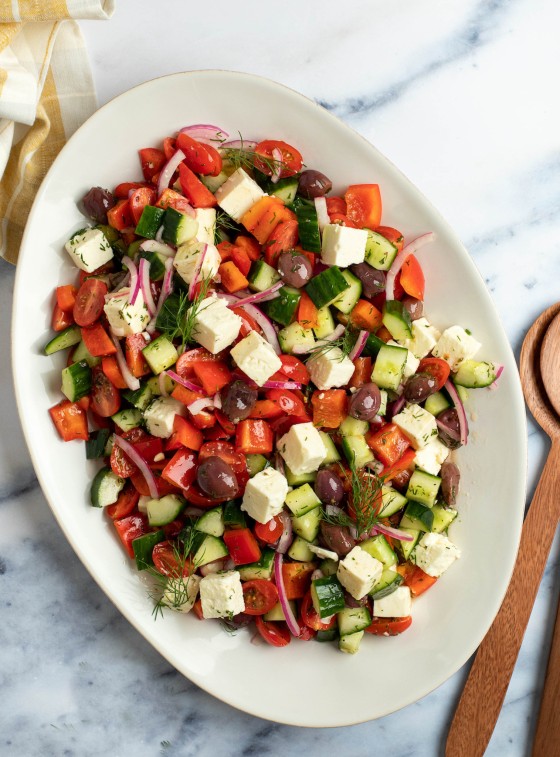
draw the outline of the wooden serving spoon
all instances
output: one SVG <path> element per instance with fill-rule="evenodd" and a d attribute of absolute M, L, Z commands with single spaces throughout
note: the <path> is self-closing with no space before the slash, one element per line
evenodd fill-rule
<path fill-rule="evenodd" d="M 523 343 L 520 359 L 520 375 L 526 402 L 534 418 L 550 438 L 552 443 L 548 457 L 523 526 L 519 549 L 510 584 L 498 614 L 478 650 L 449 731 L 446 747 L 446 757 L 482 757 L 490 739 L 500 712 L 531 612 L 560 516 L 560 421 L 549 401 L 540 374 L 539 365 L 541 346 L 545 332 L 552 321 L 560 312 L 560 302 L 543 312 L 527 333 Z M 547 381 L 560 391 L 560 374 L 551 375 L 547 374 Z"/>

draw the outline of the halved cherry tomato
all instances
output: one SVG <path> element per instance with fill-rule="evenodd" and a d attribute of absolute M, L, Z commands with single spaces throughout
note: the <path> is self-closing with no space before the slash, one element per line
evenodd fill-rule
<path fill-rule="evenodd" d="M 108 222 L 111 227 L 121 231 L 134 225 L 134 221 L 132 215 L 128 199 L 118 200 L 116 205 L 107 212 Z"/>
<path fill-rule="evenodd" d="M 430 358 L 424 358 L 421 360 L 417 370 L 418 373 L 427 373 L 437 381 L 437 390 L 439 391 L 444 385 L 448 379 L 450 374 L 450 366 L 446 361 L 440 358 L 432 357 Z"/>
<path fill-rule="evenodd" d="M 374 618 L 370 626 L 364 629 L 366 633 L 369 633 L 374 635 L 391 636 L 397 635 L 409 628 L 412 622 L 412 616 L 408 616 L 401 618 Z"/>
<path fill-rule="evenodd" d="M 308 384 L 310 379 L 310 375 L 308 370 L 304 363 L 296 357 L 291 355 L 281 354 L 279 357 L 282 363 L 282 367 L 278 371 L 291 380 L 303 384 Z"/>
<path fill-rule="evenodd" d="M 184 194 L 195 208 L 211 208 L 216 206 L 217 202 L 215 197 L 188 166 L 183 163 L 179 163 L 179 178 L 183 194 Z"/>
<path fill-rule="evenodd" d="M 131 514 L 136 507 L 139 499 L 139 494 L 132 485 L 127 484 L 119 495 L 116 503 L 105 508 L 105 511 L 109 517 L 113 520 L 121 519 Z"/>
<path fill-rule="evenodd" d="M 173 208 L 179 212 L 186 213 L 192 213 L 192 207 L 187 199 L 178 192 L 170 188 L 165 188 L 155 205 L 166 210 L 169 207 Z"/>
<path fill-rule="evenodd" d="M 285 142 L 277 140 L 264 140 L 255 147 L 255 152 L 257 156 L 263 156 L 264 160 L 255 157 L 254 164 L 257 169 L 268 176 L 272 175 L 273 169 L 277 168 L 275 160 L 274 150 L 278 150 L 281 154 L 281 165 L 280 178 L 292 176 L 299 172 L 303 164 L 302 155 L 297 149 Z"/>
<path fill-rule="evenodd" d="M 291 635 L 286 625 L 281 622 L 268 622 L 263 620 L 261 616 L 257 616 L 255 621 L 257 630 L 262 638 L 271 645 L 277 647 L 283 647 L 288 645 L 291 640 Z"/>
<path fill-rule="evenodd" d="M 51 320 L 51 327 L 54 331 L 58 332 L 62 331 L 72 325 L 73 321 L 73 318 L 71 313 L 63 311 L 58 304 L 55 304 Z"/>
<path fill-rule="evenodd" d="M 176 372 L 183 378 L 191 378 L 194 372 L 193 367 L 195 363 L 200 362 L 212 361 L 213 362 L 219 361 L 222 357 L 224 353 L 219 353 L 214 355 L 201 346 L 184 352 L 178 359 L 175 368 Z"/>
<path fill-rule="evenodd" d="M 152 557 L 155 569 L 164 576 L 176 578 L 189 576 L 193 570 L 192 560 L 188 559 L 183 559 L 180 549 L 169 540 L 165 540 L 155 545 L 152 551 Z"/>
<path fill-rule="evenodd" d="M 132 462 L 121 448 L 116 444 L 114 444 L 111 451 L 110 460 L 110 466 L 113 473 L 121 478 L 128 478 L 139 471 L 138 470 L 137 466 Z"/>
<path fill-rule="evenodd" d="M 142 169 L 144 177 L 147 181 L 151 181 L 155 174 L 161 170 L 166 162 L 166 157 L 164 152 L 156 148 L 146 148 L 138 150 Z"/>
<path fill-rule="evenodd" d="M 81 285 L 76 295 L 73 310 L 73 316 L 75 321 L 79 326 L 84 327 L 90 326 L 99 318 L 102 313 L 105 302 L 104 298 L 108 291 L 107 285 L 102 280 L 94 278 L 87 278 Z"/>
<path fill-rule="evenodd" d="M 283 389 L 268 389 L 265 394 L 266 398 L 278 404 L 279 407 L 288 415 L 302 416 L 306 414 L 306 409 L 305 405 L 292 391 Z"/>
<path fill-rule="evenodd" d="M 265 246 L 265 261 L 270 265 L 275 266 L 277 258 L 281 253 L 293 249 L 297 243 L 299 232 L 298 222 L 295 220 L 287 220 L 279 223 L 275 228 Z"/>
<path fill-rule="evenodd" d="M 232 497 L 216 498 L 211 498 L 202 493 L 196 484 L 197 483 L 192 483 L 190 486 L 183 490 L 183 494 L 187 502 L 197 507 L 206 508 L 211 508 L 228 500 Z"/>
<path fill-rule="evenodd" d="M 102 417 L 108 417 L 113 415 L 119 410 L 121 402 L 121 397 L 118 390 L 105 375 L 101 367 L 96 365 L 92 371 L 91 407 L 96 414 Z"/>
<path fill-rule="evenodd" d="M 239 333 L 241 338 L 245 337 L 252 331 L 256 331 L 257 333 L 261 333 L 261 330 L 256 321 L 242 308 L 231 308 L 232 312 L 238 315 L 242 319 L 242 323 L 241 328 Z"/>
<path fill-rule="evenodd" d="M 217 176 L 220 172 L 222 168 L 222 158 L 216 149 L 212 146 L 200 143 L 185 133 L 179 133 L 177 137 L 177 147 L 185 153 L 185 161 L 187 165 L 193 172 L 197 174 Z"/>
<path fill-rule="evenodd" d="M 278 603 L 278 592 L 275 585 L 271 581 L 263 579 L 254 579 L 243 583 L 243 593 L 245 604 L 244 613 L 249 615 L 258 616 L 263 615 L 271 610 Z"/>
<path fill-rule="evenodd" d="M 137 225 L 139 221 L 145 206 L 154 204 L 157 198 L 155 189 L 146 187 L 142 187 L 135 190 L 131 195 L 129 199 L 130 207 L 135 226 Z"/>
<path fill-rule="evenodd" d="M 316 631 L 315 631 L 307 626 L 302 624 L 300 627 L 300 634 L 296 637 L 300 640 L 304 641 L 308 641 L 312 639 L 316 636 Z"/>
<path fill-rule="evenodd" d="M 145 182 L 124 182 L 116 186 L 113 192 L 114 196 L 119 199 L 123 199 L 127 200 L 129 196 L 131 191 L 143 187 L 149 187 L 150 185 Z"/>
<path fill-rule="evenodd" d="M 333 616 L 328 623 L 322 622 L 312 603 L 311 593 L 308 591 L 303 599 L 300 610 L 301 620 L 303 624 L 316 631 L 321 630 L 330 630 L 336 625 L 337 621 L 336 616 Z"/>
<path fill-rule="evenodd" d="M 336 213 L 346 215 L 347 209 L 346 202 L 343 197 L 333 196 L 331 197 L 327 197 L 326 200 L 327 211 L 329 215 Z"/>
<path fill-rule="evenodd" d="M 392 227 L 383 226 L 379 226 L 376 231 L 387 239 L 394 244 L 399 252 L 401 251 L 404 245 L 404 237 L 402 233 L 398 230 Z"/>
<path fill-rule="evenodd" d="M 165 156 L 166 160 L 168 160 L 172 157 L 176 150 L 176 138 L 172 137 L 168 137 L 163 140 L 163 149 Z"/>
<path fill-rule="evenodd" d="M 285 415 L 278 418 L 271 422 L 271 427 L 275 434 L 277 439 L 287 433 L 292 426 L 301 423 L 307 423 L 312 420 L 306 415 L 301 416 L 289 415 Z"/>
<path fill-rule="evenodd" d="M 283 531 L 284 525 L 278 516 L 275 516 L 266 523 L 255 522 L 254 532 L 258 539 L 268 544 L 273 544 L 278 541 Z"/>

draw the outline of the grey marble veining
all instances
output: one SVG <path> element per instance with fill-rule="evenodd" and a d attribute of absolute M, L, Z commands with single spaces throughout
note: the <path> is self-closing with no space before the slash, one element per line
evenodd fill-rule
<path fill-rule="evenodd" d="M 162 13 L 147 0 L 120 0 L 114 17 L 109 23 L 87 22 L 82 25 L 91 54 L 100 103 L 138 82 L 169 72 L 197 68 L 227 68 L 250 71 L 282 81 L 325 105 L 373 142 L 421 188 L 457 230 L 489 287 L 516 355 L 531 320 L 560 296 L 560 106 L 557 89 L 560 54 L 556 38 L 560 9 L 552 0 L 458 0 L 452 4 L 439 0 L 358 0 L 343 6 L 330 0 L 286 1 L 279 7 L 250 0 L 238 8 L 220 0 L 207 7 L 168 0 Z M 466 667 L 423 700 L 381 720 L 347 728 L 312 730 L 275 725 L 241 713 L 207 695 L 170 667 L 124 619 L 95 584 L 72 551 L 45 502 L 32 469 L 17 418 L 8 356 L 13 268 L 0 261 L 0 398 L 0 754 L 28 757 L 57 755 L 195 755 L 199 756 L 327 754 L 431 757 L 441 753 L 446 730 L 467 673 Z M 491 757 L 519 757 L 529 754 L 560 584 L 560 542 L 556 539 L 503 710 L 487 753 Z M 549 445 L 532 420 L 529 424 L 529 493 L 533 491 Z"/>

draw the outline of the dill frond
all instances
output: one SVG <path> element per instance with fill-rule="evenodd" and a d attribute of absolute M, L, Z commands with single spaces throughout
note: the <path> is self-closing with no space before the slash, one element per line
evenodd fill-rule
<path fill-rule="evenodd" d="M 180 339 L 183 346 L 196 341 L 193 335 L 197 315 L 205 308 L 200 305 L 207 296 L 211 282 L 211 278 L 204 278 L 201 283 L 197 293 L 193 300 L 189 300 L 188 295 L 184 292 L 179 293 L 177 306 L 173 305 L 177 300 L 167 299 L 162 308 L 161 320 L 165 325 L 161 330 L 170 341 Z"/>

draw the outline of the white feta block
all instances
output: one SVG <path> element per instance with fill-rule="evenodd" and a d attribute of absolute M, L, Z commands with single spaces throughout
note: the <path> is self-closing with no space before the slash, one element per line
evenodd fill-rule
<path fill-rule="evenodd" d="M 292 472 L 297 475 L 316 471 L 327 455 L 327 451 L 324 445 L 319 431 L 310 422 L 297 424 L 291 427 L 287 433 L 281 437 L 277 444 L 277 449 Z"/>
<path fill-rule="evenodd" d="M 201 301 L 197 308 L 194 320 L 193 338 L 210 352 L 216 354 L 234 342 L 238 335 L 242 324 L 242 319 L 228 308 L 225 301 L 217 297 L 210 296 Z"/>
<path fill-rule="evenodd" d="M 383 571 L 383 564 L 360 547 L 356 545 L 338 565 L 337 573 L 337 577 L 346 590 L 351 594 L 354 599 L 359 600 L 369 593 L 373 587 L 379 580 Z"/>
<path fill-rule="evenodd" d="M 339 560 L 339 555 L 335 552 L 321 547 L 314 544 L 309 544 L 308 549 L 322 559 L 329 559 L 338 562 Z"/>
<path fill-rule="evenodd" d="M 431 325 L 426 318 L 421 318 L 412 322 L 412 338 L 401 341 L 401 344 L 411 351 L 416 358 L 420 359 L 428 355 L 434 348 L 441 335 L 438 329 Z"/>
<path fill-rule="evenodd" d="M 410 590 L 407 586 L 400 586 L 392 593 L 384 597 L 373 602 L 373 617 L 395 618 L 411 616 L 412 606 L 412 600 Z"/>
<path fill-rule="evenodd" d="M 419 450 L 424 449 L 437 435 L 437 424 L 434 416 L 423 408 L 416 404 L 410 404 L 403 409 L 400 413 L 393 417 L 392 422 L 398 426 L 409 439 L 414 449 Z"/>
<path fill-rule="evenodd" d="M 267 468 L 257 474 L 248 481 L 243 498 L 241 509 L 248 513 L 250 517 L 260 523 L 266 523 L 282 511 L 286 495 L 288 494 L 289 488 L 286 478 L 279 472 L 272 468 Z"/>
<path fill-rule="evenodd" d="M 407 355 L 407 359 L 404 367 L 403 376 L 403 380 L 405 380 L 416 373 L 420 362 L 420 360 L 408 349 Z M 400 347 L 405 346 L 393 340 L 389 340 L 387 343 L 388 345 Z"/>
<path fill-rule="evenodd" d="M 192 609 L 198 595 L 201 578 L 198 575 L 194 574 L 189 576 L 178 578 L 169 578 L 165 587 L 162 598 L 162 604 L 178 612 L 187 613 Z"/>
<path fill-rule="evenodd" d="M 183 417 L 187 416 L 187 409 L 185 405 L 174 398 L 168 397 L 158 397 L 148 406 L 144 412 L 144 418 L 148 432 L 152 435 L 161 438 L 169 438 L 173 431 L 174 416 L 179 415 Z"/>
<path fill-rule="evenodd" d="M 460 326 L 456 325 L 445 330 L 442 334 L 433 350 L 433 355 L 443 359 L 447 362 L 454 373 L 457 370 L 463 361 L 474 357 L 482 345 Z"/>
<path fill-rule="evenodd" d="M 462 555 L 458 547 L 450 541 L 450 539 L 442 534 L 432 533 L 426 533 L 420 540 L 415 549 L 416 559 L 415 557 L 416 565 L 421 568 L 424 572 L 433 577 L 439 577 L 450 567 L 453 562 Z"/>
<path fill-rule="evenodd" d="M 201 579 L 199 587 L 203 618 L 216 618 L 231 617 L 245 610 L 245 605 L 239 571 L 232 570 L 227 572 L 208 575 Z"/>
<path fill-rule="evenodd" d="M 231 351 L 231 355 L 240 369 L 260 387 L 276 372 L 281 368 L 282 364 L 278 356 L 270 344 L 259 334 L 255 331 L 251 331 L 245 338 L 238 342 Z"/>
<path fill-rule="evenodd" d="M 416 467 L 424 471 L 436 476 L 439 472 L 443 463 L 447 458 L 450 452 L 449 448 L 444 445 L 436 436 L 432 441 L 424 448 L 417 451 L 414 460 Z"/>
<path fill-rule="evenodd" d="M 189 241 L 179 246 L 176 253 L 173 264 L 177 272 L 186 283 L 190 284 L 195 274 L 200 258 L 205 248 L 204 258 L 199 275 L 199 280 L 210 279 L 214 279 L 221 263 L 221 258 L 217 249 L 212 243 L 208 244 L 198 241 Z"/>
<path fill-rule="evenodd" d="M 323 390 L 344 386 L 348 383 L 354 372 L 354 365 L 350 359 L 337 347 L 333 347 L 319 352 L 316 356 L 312 356 L 307 362 L 307 367 L 310 373 L 311 379 L 318 389 Z"/>
<path fill-rule="evenodd" d="M 266 195 L 259 186 L 242 168 L 238 168 L 217 190 L 215 193 L 216 200 L 221 208 L 236 221 L 239 222 L 244 214 L 260 199 Z"/>
<path fill-rule="evenodd" d="M 65 247 L 75 265 L 80 269 L 86 272 L 91 273 L 106 263 L 113 258 L 113 251 L 109 242 L 101 230 L 93 228 L 89 228 L 84 231 L 74 234 L 72 238 L 66 242 Z"/>
<path fill-rule="evenodd" d="M 130 291 L 127 287 L 116 292 L 104 305 L 104 311 L 108 319 L 111 330 L 115 336 L 122 337 L 143 332 L 150 321 L 148 310 L 140 290 L 133 306 L 128 302 L 128 298 Z"/>
<path fill-rule="evenodd" d="M 216 211 L 214 208 L 197 208 L 195 211 L 195 217 L 198 222 L 198 230 L 196 236 L 196 240 L 199 242 L 214 246 L 215 239 Z"/>
<path fill-rule="evenodd" d="M 363 262 L 365 258 L 365 252 L 368 235 L 366 230 L 343 226 L 338 224 L 327 224 L 324 228 L 322 234 L 322 243 L 321 260 L 327 265 L 336 265 L 340 267 L 345 267 Z"/>

